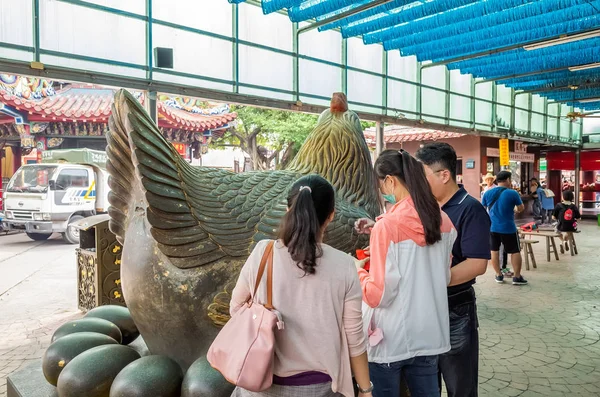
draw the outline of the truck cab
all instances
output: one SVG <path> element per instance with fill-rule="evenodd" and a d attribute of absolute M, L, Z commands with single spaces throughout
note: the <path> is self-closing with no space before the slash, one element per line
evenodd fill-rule
<path fill-rule="evenodd" d="M 32 239 L 38 241 L 47 239 L 54 233 L 61 233 L 65 241 L 72 244 L 79 243 L 79 230 L 71 224 L 87 217 L 107 211 L 108 179 L 108 173 L 96 164 L 68 163 L 63 161 L 59 163 L 30 164 L 22 166 L 10 180 L 4 193 L 4 212 L 3 227 L 8 230 L 22 230 Z"/>

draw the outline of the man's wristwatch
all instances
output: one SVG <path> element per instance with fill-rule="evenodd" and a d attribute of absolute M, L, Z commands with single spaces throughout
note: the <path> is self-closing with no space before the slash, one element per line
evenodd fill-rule
<path fill-rule="evenodd" d="M 364 393 L 362 394 L 371 393 L 373 391 L 374 387 L 372 382 L 370 382 L 370 386 L 366 389 L 362 389 L 360 385 L 358 383 L 357 385 L 359 393 Z"/>

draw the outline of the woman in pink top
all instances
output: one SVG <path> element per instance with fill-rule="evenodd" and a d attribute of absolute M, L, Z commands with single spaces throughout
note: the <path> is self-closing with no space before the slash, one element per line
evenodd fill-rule
<path fill-rule="evenodd" d="M 256 393 L 236 388 L 232 397 L 251 396 L 320 397 L 338 396 L 354 397 L 352 378 L 353 372 L 360 389 L 364 390 L 360 397 L 371 397 L 371 388 L 361 310 L 362 293 L 353 258 L 321 242 L 324 230 L 334 217 L 335 195 L 333 187 L 321 176 L 311 175 L 300 179 L 292 186 L 288 198 L 288 210 L 280 228 L 280 238 L 273 247 L 273 283 L 272 304 L 281 313 L 285 326 L 284 330 L 276 331 L 275 361 L 273 386 L 265 392 Z M 261 241 L 256 246 L 244 266 L 232 295 L 231 308 L 232 315 L 249 299 L 260 263 L 268 241 Z M 257 296 L 260 302 L 266 302 L 266 282 L 264 277 Z"/>
<path fill-rule="evenodd" d="M 363 316 L 369 335 L 369 368 L 374 387 L 374 397 L 395 397 L 400 395 L 401 373 L 406 374 L 406 380 L 412 396 L 440 396 L 440 389 L 438 383 L 438 355 L 450 351 L 448 306 L 446 289 L 450 279 L 451 251 L 456 235 L 453 225 L 446 214 L 442 212 L 428 185 L 422 164 L 404 151 L 387 150 L 379 156 L 374 166 L 381 192 L 395 197 L 397 203 L 374 223 L 361 220 L 356 226 L 365 231 L 372 227 L 370 243 L 370 270 L 358 269 L 363 292 Z"/>

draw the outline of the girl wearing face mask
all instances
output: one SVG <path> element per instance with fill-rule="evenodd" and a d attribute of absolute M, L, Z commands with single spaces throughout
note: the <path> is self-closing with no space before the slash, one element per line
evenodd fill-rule
<path fill-rule="evenodd" d="M 415 396 L 439 396 L 438 375 L 438 355 L 450 351 L 447 286 L 450 281 L 451 250 L 457 233 L 448 217 L 442 212 L 428 185 L 422 164 L 404 151 L 386 150 L 377 158 L 374 168 L 382 195 L 392 195 L 396 203 L 383 215 L 378 218 L 371 231 L 370 244 L 370 273 L 361 268 L 358 271 L 363 293 L 363 316 L 369 336 L 369 369 L 374 388 L 373 397 L 398 397 L 400 392 L 401 374 L 405 375 L 411 394 Z"/>

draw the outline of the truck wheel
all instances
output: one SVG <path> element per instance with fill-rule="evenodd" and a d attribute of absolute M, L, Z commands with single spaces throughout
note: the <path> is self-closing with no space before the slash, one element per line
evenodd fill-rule
<path fill-rule="evenodd" d="M 69 224 L 67 228 L 66 232 L 62 233 L 62 234 L 64 241 L 70 244 L 78 244 L 79 242 L 79 229 L 76 228 L 72 226 L 73 223 L 83 219 L 83 217 L 78 215 L 74 215 L 69 221 Z"/>
<path fill-rule="evenodd" d="M 50 234 L 32 233 L 26 233 L 29 238 L 35 241 L 44 241 L 48 239 L 52 235 Z"/>

